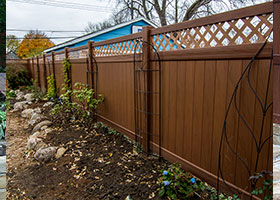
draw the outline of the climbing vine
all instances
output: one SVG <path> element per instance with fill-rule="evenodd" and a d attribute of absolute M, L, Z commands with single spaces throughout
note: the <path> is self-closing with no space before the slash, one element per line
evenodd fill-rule
<path fill-rule="evenodd" d="M 51 111 L 55 118 L 61 121 L 61 123 L 66 122 L 66 123 L 70 120 L 75 120 L 82 119 L 83 123 L 87 124 L 91 124 L 91 123 L 95 116 L 98 105 L 103 102 L 104 99 L 102 95 L 96 95 L 97 97 L 95 98 L 95 92 L 86 85 L 81 83 L 75 83 L 75 89 L 73 90 L 71 85 L 70 75 L 71 65 L 68 59 L 64 59 L 62 63 L 63 64 L 64 82 L 62 89 L 64 92 L 60 95 L 58 103 L 54 107 Z M 71 98 L 73 94 L 73 100 Z"/>
<path fill-rule="evenodd" d="M 65 86 L 63 87 L 69 87 L 66 89 L 72 89 L 71 86 L 71 82 L 70 75 L 71 65 L 69 59 L 65 58 L 62 63 L 63 65 L 62 69 L 64 74 L 64 84 Z"/>
<path fill-rule="evenodd" d="M 48 83 L 48 89 L 46 97 L 50 99 L 52 98 L 56 98 L 58 93 L 55 82 L 54 76 L 52 73 L 51 75 L 47 77 Z"/>

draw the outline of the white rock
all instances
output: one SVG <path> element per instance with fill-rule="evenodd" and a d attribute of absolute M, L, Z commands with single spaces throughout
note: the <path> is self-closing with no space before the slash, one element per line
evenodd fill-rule
<path fill-rule="evenodd" d="M 42 140 L 36 137 L 31 137 L 33 136 L 29 137 L 28 141 L 27 142 L 27 149 L 30 150 L 35 150 L 36 145 L 41 141 L 42 141 Z"/>
<path fill-rule="evenodd" d="M 47 126 L 43 126 L 39 129 L 43 131 L 47 129 L 49 127 Z"/>
<path fill-rule="evenodd" d="M 35 108 L 33 112 L 36 113 L 40 114 L 41 113 L 41 109 L 38 107 L 36 108 Z"/>
<path fill-rule="evenodd" d="M 280 135 L 273 135 L 273 144 L 276 145 L 280 145 Z"/>
<path fill-rule="evenodd" d="M 48 120 L 44 120 L 46 121 L 43 121 L 37 124 L 33 129 L 32 133 L 33 133 L 41 129 L 41 127 L 45 126 L 49 126 L 53 123 L 52 122 Z"/>
<path fill-rule="evenodd" d="M 38 137 L 41 135 L 40 131 L 37 131 L 33 133 L 31 137 L 37 138 Z"/>
<path fill-rule="evenodd" d="M 52 158 L 53 158 L 56 152 L 56 149 L 58 148 L 54 147 L 47 147 L 45 148 L 41 148 L 37 150 L 34 156 L 35 159 L 40 162 L 46 162 L 50 160 Z"/>
<path fill-rule="evenodd" d="M 19 91 L 17 92 L 16 93 L 16 100 L 22 100 L 24 97 L 24 93 L 20 91 Z"/>
<path fill-rule="evenodd" d="M 280 145 L 273 145 L 273 161 L 275 162 L 280 159 Z"/>
<path fill-rule="evenodd" d="M 34 125 L 44 118 L 44 116 L 40 114 L 36 113 L 33 113 L 29 122 L 29 125 L 32 126 Z"/>
<path fill-rule="evenodd" d="M 274 123 L 273 126 L 273 134 L 275 134 L 280 135 L 280 124 L 278 124 Z"/>
<path fill-rule="evenodd" d="M 34 110 L 32 109 L 26 109 L 22 111 L 21 116 L 21 117 L 26 118 L 30 118 L 33 113 Z"/>
<path fill-rule="evenodd" d="M 54 130 L 55 129 L 50 128 L 46 128 L 48 129 L 44 130 L 46 135 Z"/>
<path fill-rule="evenodd" d="M 46 107 L 53 106 L 55 104 L 52 102 L 47 102 L 43 105 L 44 109 Z"/>
<path fill-rule="evenodd" d="M 34 149 L 36 151 L 37 151 L 42 148 L 46 148 L 49 146 L 41 140 L 36 144 L 36 145 Z"/>
<path fill-rule="evenodd" d="M 28 101 L 33 101 L 34 99 L 34 94 L 33 93 L 29 93 L 25 95 L 24 94 L 24 98 Z"/>
<path fill-rule="evenodd" d="M 16 112 L 14 111 L 19 111 L 27 108 L 29 104 L 30 106 L 31 102 L 25 101 L 20 101 L 22 102 L 18 102 L 14 104 L 14 110 L 12 111 Z"/>
<path fill-rule="evenodd" d="M 66 149 L 63 147 L 62 147 L 58 149 L 55 155 L 55 158 L 58 159 L 62 157 L 67 150 L 68 149 Z"/>

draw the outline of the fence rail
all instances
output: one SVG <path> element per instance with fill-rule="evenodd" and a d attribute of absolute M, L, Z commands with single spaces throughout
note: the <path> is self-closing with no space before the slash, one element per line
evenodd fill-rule
<path fill-rule="evenodd" d="M 155 100 L 159 98 L 150 94 L 150 113 L 161 113 L 162 126 L 160 127 L 158 120 L 148 119 L 147 123 L 150 123 L 148 133 L 157 133 L 161 130 L 161 142 L 157 136 L 150 140 L 151 147 L 158 147 L 160 143 L 163 156 L 173 162 L 180 162 L 183 168 L 193 173 L 212 184 L 216 184 L 218 165 L 219 141 L 222 131 L 226 108 L 237 81 L 245 67 L 261 46 L 272 29 L 272 22 L 273 2 L 264 4 L 159 28 L 144 27 L 143 32 L 105 41 L 93 43 L 80 47 L 58 52 L 54 52 L 50 55 L 46 55 L 46 60 L 42 57 L 32 58 L 29 65 L 33 78 L 38 80 L 43 91 L 47 89 L 46 77 L 54 73 L 57 87 L 60 88 L 63 83 L 62 58 L 70 58 L 72 85 L 76 82 L 87 83 L 87 53 L 91 51 L 98 65 L 98 92 L 104 95 L 105 101 L 101 107 L 98 115 L 99 119 L 135 139 L 135 123 L 134 52 L 140 58 L 136 61 L 148 64 L 149 69 L 153 70 L 160 59 L 162 73 L 150 73 L 149 78 L 150 88 L 156 91 L 161 81 L 161 101 Z M 248 164 L 249 168 L 253 166 L 257 153 L 250 134 L 237 113 L 229 111 L 228 134 L 229 140 L 236 152 L 240 154 Z M 249 178 L 246 171 L 240 162 L 229 150 L 225 143 L 222 148 L 222 166 L 227 183 L 235 192 L 242 191 L 244 200 L 250 197 Z M 249 119 L 248 124 L 255 131 L 259 130 L 259 119 L 261 115 L 258 111 L 257 104 L 246 83 L 242 83 L 237 93 L 237 105 L 242 115 Z M 267 78 L 272 48 L 273 43 L 269 42 L 256 59 L 251 69 L 250 74 L 253 86 L 262 98 L 265 92 L 263 84 Z M 268 142 L 263 148 L 258 169 L 272 170 L 272 143 Z M 268 137 L 272 132 L 272 110 L 266 119 L 264 129 L 264 137 Z M 159 52 L 159 59 L 155 59 L 155 50 L 140 45 L 134 50 L 135 44 L 141 40 L 150 44 Z M 269 92 L 268 100 L 272 99 L 272 88 Z M 228 191 L 225 186 L 221 185 L 221 190 Z M 236 42 L 237 38 L 241 38 L 243 42 Z M 216 44 L 212 46 L 214 39 Z M 161 106 L 162 112 L 158 111 Z"/>

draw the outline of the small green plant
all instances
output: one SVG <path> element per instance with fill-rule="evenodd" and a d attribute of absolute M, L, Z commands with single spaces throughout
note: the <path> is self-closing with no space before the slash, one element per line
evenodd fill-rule
<path fill-rule="evenodd" d="M 7 99 L 14 99 L 16 96 L 16 92 L 13 90 L 9 90 L 6 94 Z"/>
<path fill-rule="evenodd" d="M 271 177 L 272 177 L 272 172 L 263 171 L 259 173 L 258 172 L 255 176 L 251 176 L 250 178 L 251 182 L 253 180 L 255 180 L 256 183 L 256 180 L 263 179 L 262 186 L 263 187 L 257 187 L 250 193 L 253 195 L 257 196 L 264 195 L 263 200 L 271 200 L 274 198 L 272 197 L 273 191 L 272 192 L 273 185 L 273 181 Z"/>
<path fill-rule="evenodd" d="M 159 190 L 159 194 L 162 198 L 162 196 L 166 196 L 172 200 L 185 199 L 192 197 L 196 195 L 200 196 L 197 194 L 205 189 L 205 185 L 202 181 L 188 173 L 186 173 L 181 169 L 179 165 L 171 165 L 167 170 L 163 170 L 161 171 L 162 175 L 158 180 Z"/>
<path fill-rule="evenodd" d="M 54 98 L 52 99 L 56 98 L 58 93 L 55 83 L 54 75 L 52 73 L 51 75 L 47 77 L 48 83 L 48 89 L 46 97 L 49 99 Z"/>
<path fill-rule="evenodd" d="M 219 194 L 217 198 L 217 192 L 215 188 L 212 188 L 208 186 L 206 187 L 206 191 L 210 194 L 209 199 L 212 200 L 241 200 L 237 194 L 235 194 L 232 196 L 228 196 L 222 193 Z"/>
<path fill-rule="evenodd" d="M 13 107 L 9 101 L 6 101 L 5 104 L 6 104 L 6 108 L 9 110 L 13 109 Z"/>
<path fill-rule="evenodd" d="M 75 86 L 76 89 L 73 92 L 73 93 L 75 97 L 78 101 L 81 106 L 81 110 L 83 117 L 93 117 L 99 104 L 103 102 L 104 100 L 103 96 L 102 95 L 98 95 L 98 98 L 94 98 L 94 90 L 89 88 L 87 85 L 80 83 L 76 83 Z"/>

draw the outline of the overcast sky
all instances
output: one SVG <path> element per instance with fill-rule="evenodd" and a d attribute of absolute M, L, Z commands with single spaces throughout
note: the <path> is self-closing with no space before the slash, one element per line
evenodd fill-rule
<path fill-rule="evenodd" d="M 110 4 L 109 0 L 81 0 L 83 1 L 75 0 L 59 0 L 66 2 L 80 3 L 92 5 L 97 7 L 96 11 L 79 10 L 67 8 L 62 8 L 43 5 L 38 5 L 26 3 L 18 2 L 11 1 L 7 0 L 7 10 L 6 8 L 7 18 L 6 25 L 7 29 L 24 29 L 31 30 L 29 29 L 48 30 L 79 30 L 83 31 L 89 21 L 96 23 L 101 22 L 106 19 L 109 18 L 114 6 L 112 0 Z M 77 36 L 83 33 L 47 33 L 48 36 L 56 37 L 67 36 Z M 7 31 L 7 35 L 9 34 L 13 34 L 19 37 L 23 37 L 25 34 L 25 32 L 11 32 Z M 56 44 L 66 40 L 53 40 Z M 106 12 L 102 11 L 106 9 Z"/>
<path fill-rule="evenodd" d="M 89 22 L 97 23 L 109 18 L 114 7 L 113 0 L 52 0 L 53 2 L 58 1 L 69 2 L 92 5 L 96 7 L 95 11 L 79 10 L 67 8 L 62 8 L 43 5 L 36 5 L 22 2 L 31 2 L 35 0 L 7 0 L 7 10 L 6 8 L 7 16 L 7 29 L 24 29 L 31 30 L 29 29 L 48 30 L 79 30 L 83 31 Z M 86 33 L 49 33 L 48 31 L 47 35 L 53 37 L 74 36 L 78 36 Z M 13 34 L 19 37 L 23 37 L 26 32 L 11 32 L 7 31 L 7 34 Z M 66 39 L 52 40 L 57 44 L 70 39 L 71 38 Z M 255 0 L 256 3 L 261 3 L 270 0 Z M 16 1 L 22 1 L 20 2 L 14 2 Z M 45 0 L 39 0 L 42 1 L 47 1 Z"/>

